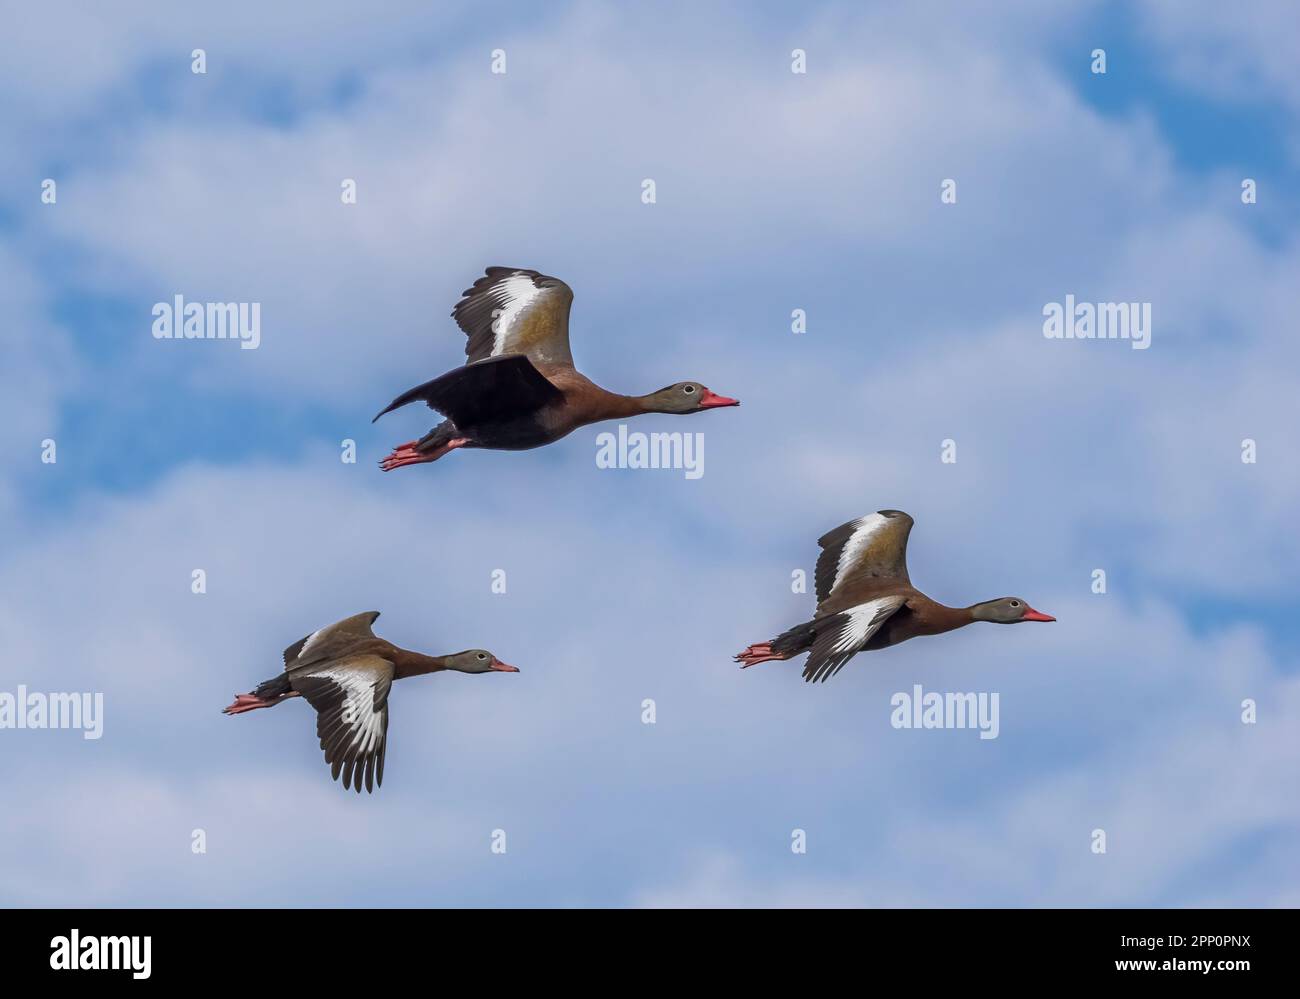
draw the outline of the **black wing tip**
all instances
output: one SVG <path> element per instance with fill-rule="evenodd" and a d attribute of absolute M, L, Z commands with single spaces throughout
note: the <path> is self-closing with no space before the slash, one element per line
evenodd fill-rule
<path fill-rule="evenodd" d="M 482 276 L 476 278 L 471 286 L 462 291 L 461 298 L 453 308 L 451 315 L 455 317 L 458 309 L 463 305 L 464 299 L 477 293 L 502 277 L 514 274 L 525 274 L 535 278 L 542 276 L 536 271 L 528 268 L 508 267 L 496 265 L 490 265 L 485 268 Z"/>
<path fill-rule="evenodd" d="M 366 775 L 366 765 L 361 761 L 354 763 L 352 773 L 348 772 L 348 762 L 340 760 L 337 770 L 332 766 L 332 780 L 341 784 L 345 790 L 354 790 L 359 796 L 364 786 L 367 793 L 373 794 L 373 787 Z M 382 775 L 377 773 L 371 770 L 375 785 L 382 786 Z"/>
<path fill-rule="evenodd" d="M 535 269 L 523 267 L 511 267 L 494 265 L 485 268 L 484 276 L 495 280 L 503 276 L 516 275 L 525 275 L 537 280 L 548 276 Z"/>
<path fill-rule="evenodd" d="M 860 517 L 845 522 L 827 531 L 817 539 L 818 546 L 823 550 L 846 539 L 861 519 Z"/>
<path fill-rule="evenodd" d="M 472 285 L 461 293 L 462 298 L 453 309 L 452 315 L 454 317 L 464 298 L 476 294 L 489 285 L 505 277 L 516 275 L 523 275 L 532 279 L 535 283 L 542 280 L 558 280 L 535 269 L 523 267 L 514 267 L 495 265 L 490 265 L 485 268 L 482 276 L 476 279 Z"/>
<path fill-rule="evenodd" d="M 405 405 L 414 400 L 408 399 L 403 402 L 403 396 L 407 394 L 403 392 L 403 395 L 396 398 L 374 416 L 371 422 L 373 424 L 377 422 L 379 418 Z"/>
<path fill-rule="evenodd" d="M 431 398 L 431 393 L 435 391 L 438 382 L 449 375 L 462 371 L 463 367 L 457 367 L 429 381 L 416 386 L 398 395 L 383 409 L 372 418 L 372 424 L 388 413 L 404 407 L 416 401 L 422 401 L 432 409 L 438 410 Z"/>

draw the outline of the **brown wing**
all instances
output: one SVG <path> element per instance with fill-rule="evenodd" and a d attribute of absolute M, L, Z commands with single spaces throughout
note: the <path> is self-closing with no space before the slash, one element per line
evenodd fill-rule
<path fill-rule="evenodd" d="M 466 354 L 468 363 L 506 354 L 523 354 L 542 364 L 573 364 L 567 327 L 574 292 L 563 281 L 529 269 L 488 267 L 484 276 L 467 289 L 451 313 L 460 327 L 467 335 Z"/>
<path fill-rule="evenodd" d="M 290 681 L 293 688 L 303 695 L 317 712 L 317 733 L 333 778 L 337 780 L 342 772 L 344 788 L 352 787 L 360 794 L 363 779 L 369 793 L 376 784 L 382 785 L 388 718 L 387 700 L 394 673 L 393 663 L 377 655 L 357 655 L 327 662 L 315 669 L 295 674 Z"/>
<path fill-rule="evenodd" d="M 815 586 L 819 605 L 848 581 L 869 578 L 894 581 L 910 586 L 906 563 L 906 545 L 914 521 L 908 514 L 895 510 L 884 510 L 844 524 L 818 539 L 822 550 L 815 569 Z"/>
<path fill-rule="evenodd" d="M 377 610 L 358 614 L 326 626 L 292 644 L 283 653 L 286 669 L 303 666 L 329 658 L 332 652 L 336 652 L 360 639 L 375 638 L 372 628 L 373 622 L 381 615 Z"/>

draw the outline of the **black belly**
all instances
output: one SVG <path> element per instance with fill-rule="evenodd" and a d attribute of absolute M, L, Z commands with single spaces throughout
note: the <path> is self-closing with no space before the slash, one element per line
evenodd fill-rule
<path fill-rule="evenodd" d="M 565 436 L 568 431 L 558 432 L 534 416 L 503 421 L 489 421 L 463 430 L 473 440 L 469 447 L 497 450 L 528 450 L 546 445 Z"/>
<path fill-rule="evenodd" d="M 886 620 L 864 646 L 864 651 L 883 649 L 907 640 L 916 636 L 914 615 L 908 607 L 903 606 Z"/>

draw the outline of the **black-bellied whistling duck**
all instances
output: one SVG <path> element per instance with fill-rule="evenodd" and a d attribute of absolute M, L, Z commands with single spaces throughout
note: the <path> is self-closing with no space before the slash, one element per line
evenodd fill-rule
<path fill-rule="evenodd" d="M 815 568 L 816 610 L 813 620 L 796 626 L 768 642 L 752 645 L 734 658 L 743 668 L 771 660 L 786 660 L 805 652 L 810 653 L 802 673 L 806 681 L 823 681 L 838 672 L 857 652 L 888 647 L 918 636 L 940 634 L 979 621 L 1007 624 L 1056 619 L 1031 608 L 1022 598 L 1004 597 L 961 608 L 944 606 L 912 587 L 906 567 L 906 545 L 914 519 L 899 510 L 884 510 L 843 524 L 818 540 L 822 550 Z"/>
<path fill-rule="evenodd" d="M 680 382 L 644 396 L 624 396 L 601 388 L 574 369 L 567 326 L 574 292 L 563 281 L 526 269 L 489 267 L 455 306 L 451 314 L 467 337 L 465 365 L 401 394 L 373 419 L 418 400 L 447 418 L 419 440 L 399 445 L 379 464 L 386 471 L 416 463 L 431 462 L 458 448 L 525 450 L 549 444 L 585 425 L 647 413 L 687 414 L 740 403 L 713 392 L 698 382 Z"/>
<path fill-rule="evenodd" d="M 392 681 L 445 670 L 467 673 L 518 672 L 516 667 L 505 664 L 485 650 L 470 650 L 444 656 L 431 656 L 400 648 L 374 635 L 372 627 L 380 612 L 371 610 L 326 626 L 288 647 L 283 654 L 285 669 L 279 676 L 258 685 L 252 692 L 239 695 L 223 712 L 230 715 L 275 706 L 301 694 L 317 712 L 317 732 L 335 781 L 343 773 L 343 787 L 353 786 L 359 795 L 363 781 L 368 792 L 383 782 L 389 692 Z"/>

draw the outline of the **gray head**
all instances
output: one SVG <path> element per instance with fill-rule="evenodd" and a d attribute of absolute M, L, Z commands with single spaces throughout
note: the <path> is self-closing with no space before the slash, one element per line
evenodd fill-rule
<path fill-rule="evenodd" d="M 1023 598 L 1013 597 L 1004 597 L 973 605 L 970 609 L 973 620 L 1005 624 L 1012 624 L 1027 621 L 1037 621 L 1054 622 L 1056 618 L 1033 609 Z"/>
<path fill-rule="evenodd" d="M 646 407 L 651 412 L 675 414 L 687 414 L 714 408 L 740 405 L 738 400 L 716 394 L 698 382 L 688 381 L 668 386 L 645 397 Z"/>
<path fill-rule="evenodd" d="M 485 673 L 493 671 L 510 672 L 519 672 L 518 668 L 504 663 L 487 650 L 473 649 L 446 656 L 446 668 L 452 670 L 473 674 Z"/>

